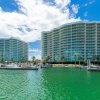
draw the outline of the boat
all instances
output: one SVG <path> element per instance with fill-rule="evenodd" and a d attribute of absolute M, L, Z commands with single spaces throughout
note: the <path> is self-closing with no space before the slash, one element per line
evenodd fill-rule
<path fill-rule="evenodd" d="M 52 64 L 51 64 L 45 63 L 47 64 L 43 64 L 42 63 L 41 68 L 51 68 L 52 66 Z"/>
<path fill-rule="evenodd" d="M 90 71 L 100 71 L 100 66 L 95 65 L 90 63 L 90 61 L 88 61 L 88 65 L 87 70 Z"/>
<path fill-rule="evenodd" d="M 91 64 L 88 68 L 87 66 L 87 70 L 90 71 L 100 71 L 100 66 L 98 66 Z"/>
<path fill-rule="evenodd" d="M 38 68 L 36 67 L 31 66 L 29 67 L 20 67 L 16 65 L 18 64 L 2 64 L 0 68 L 0 69 L 11 70 L 38 70 Z"/>
<path fill-rule="evenodd" d="M 3 68 L 7 67 L 8 68 L 15 68 L 19 67 L 15 64 L 2 64 L 1 67 Z"/>

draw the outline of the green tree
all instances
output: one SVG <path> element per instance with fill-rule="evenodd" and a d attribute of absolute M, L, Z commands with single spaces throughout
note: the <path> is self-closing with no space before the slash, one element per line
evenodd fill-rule
<path fill-rule="evenodd" d="M 95 63 L 95 62 L 97 59 L 97 57 L 95 53 L 93 56 L 94 65 Z"/>
<path fill-rule="evenodd" d="M 49 62 L 51 58 L 50 56 L 47 56 L 45 60 L 45 62 Z"/>
<path fill-rule="evenodd" d="M 80 53 L 78 56 L 79 64 L 80 66 L 80 61 L 83 60 L 83 57 Z"/>
<path fill-rule="evenodd" d="M 32 58 L 32 61 L 35 65 L 36 61 L 36 57 L 34 55 Z"/>
<path fill-rule="evenodd" d="M 63 56 L 62 54 L 61 59 L 62 65 L 65 59 L 64 54 Z"/>

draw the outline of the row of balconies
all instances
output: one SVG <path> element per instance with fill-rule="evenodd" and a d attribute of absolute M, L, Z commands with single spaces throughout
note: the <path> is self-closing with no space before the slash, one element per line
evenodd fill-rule
<path fill-rule="evenodd" d="M 63 41 L 54 41 L 53 44 L 51 43 L 49 44 L 49 46 L 52 46 L 54 43 L 56 46 L 57 44 L 63 44 L 63 43 L 66 44 L 66 43 L 74 43 L 74 42 L 77 42 L 80 41 L 84 43 L 85 40 L 83 40 L 83 38 L 77 38 L 77 39 L 75 38 L 75 39 L 70 39 L 70 40 L 63 40 Z M 89 42 L 90 44 L 93 44 L 95 42 L 95 39 L 93 38 L 86 39 L 86 43 L 88 43 Z M 48 44 L 44 44 L 43 47 L 47 47 Z M 100 41 L 97 41 L 97 43 L 100 42 Z M 76 45 L 77 43 L 75 43 Z M 91 42 L 91 43 L 90 43 Z"/>
<path fill-rule="evenodd" d="M 59 29 L 62 30 L 67 29 L 78 28 L 84 28 L 86 26 L 82 25 L 78 26 L 73 26 L 73 25 L 69 27 L 67 27 L 67 26 Z"/>
<path fill-rule="evenodd" d="M 96 26 L 88 26 L 84 27 L 87 28 L 96 29 Z"/>
<path fill-rule="evenodd" d="M 97 37 L 94 35 L 86 35 L 86 39 L 95 39 Z"/>
<path fill-rule="evenodd" d="M 89 48 L 91 47 L 87 48 L 86 47 L 86 51 L 84 48 L 77 49 L 77 50 L 82 52 L 87 51 L 85 52 L 91 51 L 89 52 L 94 52 L 94 47 Z M 75 52 L 76 47 L 74 48 L 73 46 L 72 48 L 70 47 L 72 49 L 67 48 L 63 48 L 62 46 L 61 51 L 62 52 L 67 50 L 68 51 L 72 50 L 71 51 L 71 52 Z M 54 53 L 60 52 L 60 49 L 52 49 L 54 50 L 50 52 L 50 51 L 47 52 L 51 53 L 53 52 Z M 97 52 L 100 52 L 100 49 L 97 49 Z M 45 55 L 48 53 L 46 52 L 42 53 Z"/>
<path fill-rule="evenodd" d="M 71 40 L 71 36 L 65 36 L 64 38 L 64 36 L 60 38 L 60 41 L 69 40 Z"/>
<path fill-rule="evenodd" d="M 68 41 L 68 43 L 72 41 L 70 40 L 69 42 L 66 38 L 66 40 L 60 41 L 60 43 L 67 43 Z"/>
<path fill-rule="evenodd" d="M 83 30 L 79 30 L 73 31 L 72 29 L 72 33 L 80 33 L 84 34 L 85 31 Z"/>
<path fill-rule="evenodd" d="M 72 30 L 77 31 L 79 30 L 84 31 L 86 29 L 84 27 L 80 27 L 78 28 L 73 28 L 70 30 L 74 31 Z"/>
<path fill-rule="evenodd" d="M 62 34 L 60 38 L 66 38 L 64 37 L 69 38 L 71 37 L 71 34 L 67 35 L 69 34 Z M 93 33 L 89 32 L 85 35 L 90 37 L 93 36 L 94 38 L 95 34 Z M 84 36 L 84 33 L 79 33 L 81 34 L 74 34 L 76 35 L 72 34 L 72 36 L 77 36 L 75 35 L 79 36 L 82 35 L 80 36 Z M 57 35 L 53 37 L 53 39 L 58 38 L 60 37 Z M 47 42 L 47 39 L 44 39 L 44 42 Z M 90 35 L 89 36 L 89 34 L 90 34 Z M 92 36 L 92 34 L 93 34 L 93 35 Z M 98 35 L 99 37 L 99 34 Z"/>

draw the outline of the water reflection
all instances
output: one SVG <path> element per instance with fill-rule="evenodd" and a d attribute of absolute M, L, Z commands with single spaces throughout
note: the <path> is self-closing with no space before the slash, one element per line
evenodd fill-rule
<path fill-rule="evenodd" d="M 41 69 L 37 71 L 22 71 L 4 70 L 0 70 L 0 100 L 4 99 L 5 100 L 86 100 L 86 96 L 87 98 L 87 100 L 93 100 L 91 99 L 98 100 L 100 99 L 99 91 L 100 93 L 100 83 L 99 76 L 100 78 L 100 73 L 94 72 L 95 73 L 89 72 L 83 69 L 67 68 L 51 68 L 49 69 Z"/>

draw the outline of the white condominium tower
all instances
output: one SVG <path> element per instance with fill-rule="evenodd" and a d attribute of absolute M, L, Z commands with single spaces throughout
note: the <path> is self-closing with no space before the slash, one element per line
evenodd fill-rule
<path fill-rule="evenodd" d="M 50 31 L 48 31 L 42 32 L 42 59 L 45 60 L 46 60 L 49 55 L 50 60 L 49 58 L 50 63 L 51 62 L 61 62 L 63 58 L 63 62 L 69 62 L 82 61 L 87 61 L 85 60 L 90 59 L 92 61 L 96 60 L 97 62 L 100 58 L 100 22 L 94 22 L 84 21 L 80 21 L 82 22 L 77 22 L 61 25 L 63 26 L 54 29 Z"/>
<path fill-rule="evenodd" d="M 28 59 L 28 43 L 25 42 L 18 39 L 12 38 L 0 38 L 0 62 L 4 62 L 2 63 L 7 62 L 26 62 Z"/>

